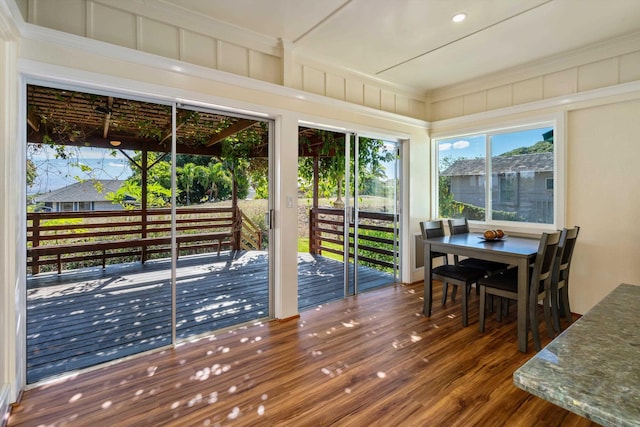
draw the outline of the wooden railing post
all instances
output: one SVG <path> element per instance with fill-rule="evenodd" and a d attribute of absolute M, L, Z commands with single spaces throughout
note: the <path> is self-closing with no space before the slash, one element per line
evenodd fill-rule
<path fill-rule="evenodd" d="M 32 247 L 36 247 L 39 246 L 40 238 L 40 215 L 37 213 L 32 213 Z M 36 252 L 32 252 L 32 274 L 38 274 L 40 269 L 39 262 L 39 256 Z"/>
<path fill-rule="evenodd" d="M 231 240 L 231 250 L 236 251 L 241 249 L 241 242 L 242 220 L 242 216 L 240 210 L 240 208 L 236 206 L 232 211 L 232 217 L 233 231 L 232 229 L 233 236 Z"/>
<path fill-rule="evenodd" d="M 319 254 L 317 249 L 319 245 L 317 239 L 320 239 L 315 234 L 316 227 L 315 226 L 317 213 L 315 211 L 313 207 L 309 211 L 309 253 L 313 255 L 317 255 Z"/>

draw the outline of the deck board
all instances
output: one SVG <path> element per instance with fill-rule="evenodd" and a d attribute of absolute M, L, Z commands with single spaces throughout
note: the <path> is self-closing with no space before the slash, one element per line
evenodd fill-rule
<path fill-rule="evenodd" d="M 103 268 L 93 268 L 28 277 L 27 314 L 27 382 L 32 383 L 70 371 L 84 368 L 171 344 L 171 277 L 169 260 L 156 260 L 144 264 L 136 263 L 113 265 Z M 222 252 L 219 256 L 209 254 L 180 258 L 176 270 L 177 339 L 181 340 L 193 336 L 267 318 L 269 314 L 267 256 L 265 252 Z M 298 258 L 298 274 L 299 310 L 304 310 L 343 297 L 343 263 L 325 257 L 300 254 Z M 368 268 L 360 268 L 359 277 L 361 291 L 393 283 L 393 276 Z"/>

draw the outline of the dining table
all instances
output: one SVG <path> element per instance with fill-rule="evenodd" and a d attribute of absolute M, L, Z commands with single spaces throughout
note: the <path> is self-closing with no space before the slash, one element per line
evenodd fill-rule
<path fill-rule="evenodd" d="M 528 340 L 527 323 L 527 310 L 529 275 L 529 265 L 533 263 L 537 254 L 540 240 L 536 238 L 511 236 L 505 236 L 501 239 L 487 240 L 481 233 L 464 233 L 428 239 L 424 239 L 424 268 L 425 274 L 423 315 L 430 317 L 432 308 L 432 280 L 430 274 L 432 267 L 431 252 L 438 252 L 508 264 L 518 268 L 517 332 L 518 342 L 518 349 L 522 352 L 526 352 Z"/>

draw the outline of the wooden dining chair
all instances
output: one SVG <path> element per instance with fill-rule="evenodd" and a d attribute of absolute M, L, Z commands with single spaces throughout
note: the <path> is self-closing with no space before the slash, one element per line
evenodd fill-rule
<path fill-rule="evenodd" d="M 560 315 L 562 314 L 569 323 L 572 323 L 572 316 L 570 308 L 568 291 L 569 275 L 571 262 L 580 227 L 576 226 L 569 229 L 565 228 L 562 230 L 557 252 L 557 257 L 552 275 L 551 286 L 551 306 L 554 325 L 556 332 L 560 332 Z"/>
<path fill-rule="evenodd" d="M 444 230 L 442 227 L 442 221 L 424 221 L 419 223 L 421 230 L 422 238 L 425 239 L 425 236 L 429 235 L 433 237 L 439 237 L 435 235 L 440 233 L 438 230 L 442 229 L 442 235 L 444 235 Z M 438 258 L 442 258 L 443 264 L 448 264 L 448 254 L 440 252 L 432 252 L 431 255 L 432 260 Z"/>
<path fill-rule="evenodd" d="M 483 270 L 465 266 L 444 264 L 431 269 L 430 275 L 430 279 L 427 275 L 429 274 L 425 269 L 425 286 L 428 286 L 427 282 L 435 279 L 443 282 L 443 287 L 449 284 L 462 288 L 462 323 L 465 328 L 468 324 L 468 319 L 467 288 L 470 288 L 471 284 L 476 283 L 484 274 Z M 426 240 L 445 236 L 445 233 L 443 221 L 425 221 L 420 223 L 423 239 Z M 447 300 L 443 300 L 443 305 L 446 301 Z"/>
<path fill-rule="evenodd" d="M 552 337 L 553 326 L 551 322 L 551 280 L 561 232 L 542 234 L 533 267 L 530 272 L 527 313 L 518 313 L 518 316 L 526 315 L 528 324 L 531 330 L 536 350 L 540 350 L 541 346 L 537 314 L 538 302 L 542 300 L 545 321 L 548 334 Z M 512 268 L 503 273 L 485 277 L 478 280 L 480 288 L 480 305 L 479 324 L 480 332 L 484 332 L 485 325 L 486 295 L 496 296 L 513 300 L 518 300 L 518 273 L 517 268 Z M 500 319 L 501 311 L 499 306 L 497 313 Z"/>

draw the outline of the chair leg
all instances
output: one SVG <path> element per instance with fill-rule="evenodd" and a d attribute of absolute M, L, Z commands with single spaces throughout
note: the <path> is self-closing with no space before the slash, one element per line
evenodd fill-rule
<path fill-rule="evenodd" d="M 549 338 L 553 338 L 555 329 L 551 321 L 551 306 L 550 297 L 547 292 L 543 299 L 543 308 L 544 314 L 545 324 Z"/>
<path fill-rule="evenodd" d="M 565 317 L 569 324 L 573 323 L 572 322 L 572 316 L 570 308 L 567 283 L 565 283 L 565 287 L 561 288 L 560 298 L 562 303 L 562 307 L 564 308 L 564 313 Z"/>
<path fill-rule="evenodd" d="M 560 332 L 559 311 L 559 303 L 558 299 L 559 289 L 551 289 L 550 292 L 551 306 L 553 321 L 554 330 L 558 333 Z"/>
<path fill-rule="evenodd" d="M 484 334 L 485 324 L 485 311 L 486 295 L 486 291 L 485 287 L 481 285 L 480 287 L 479 308 L 479 331 Z"/>
<path fill-rule="evenodd" d="M 458 287 L 459 286 L 455 285 L 454 286 L 452 290 L 451 297 L 451 301 L 454 302 L 455 302 L 455 298 L 457 293 Z"/>
<path fill-rule="evenodd" d="M 442 301 L 442 305 L 445 305 L 448 293 L 448 284 L 447 282 L 443 282 Z"/>
<path fill-rule="evenodd" d="M 464 327 L 468 326 L 468 319 L 467 294 L 466 289 L 461 292 L 462 294 L 462 322 Z"/>
<path fill-rule="evenodd" d="M 502 320 L 502 315 L 503 311 L 502 308 L 503 298 L 501 297 L 497 297 L 498 303 L 497 301 L 496 318 L 498 322 L 501 322 Z"/>
<path fill-rule="evenodd" d="M 506 317 L 509 315 L 510 301 L 510 299 L 506 298 L 504 300 L 504 307 L 503 316 Z"/>
<path fill-rule="evenodd" d="M 537 313 L 537 301 L 535 301 L 532 298 L 529 302 L 529 314 L 528 319 L 534 342 L 535 349 L 538 351 L 541 349 L 541 344 L 539 332 Z"/>
<path fill-rule="evenodd" d="M 494 297 L 493 295 L 489 295 L 489 300 L 488 298 L 489 306 L 489 313 L 493 313 L 495 311 L 494 308 Z"/>

